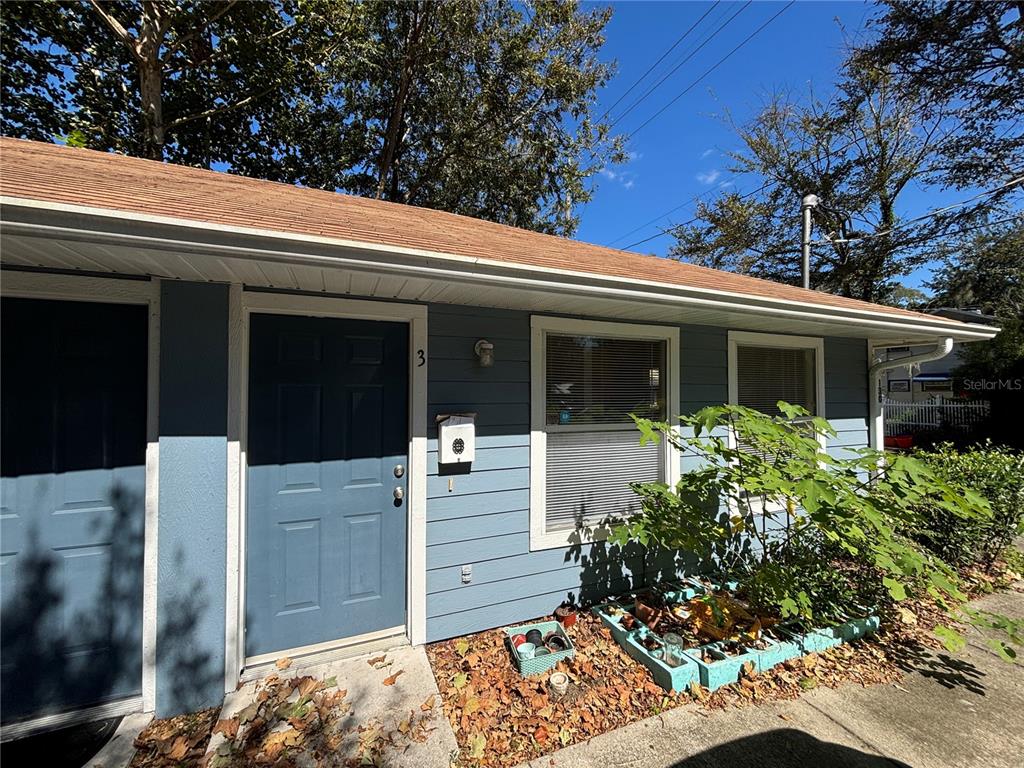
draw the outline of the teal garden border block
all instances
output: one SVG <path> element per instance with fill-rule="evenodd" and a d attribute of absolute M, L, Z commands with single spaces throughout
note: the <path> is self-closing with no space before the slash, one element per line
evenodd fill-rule
<path fill-rule="evenodd" d="M 699 679 L 699 672 L 696 661 L 684 653 L 685 663 L 677 667 L 671 667 L 661 660 L 653 657 L 641 643 L 643 636 L 652 635 L 660 640 L 660 636 L 651 632 L 646 627 L 642 627 L 626 634 L 621 644 L 628 655 L 648 668 L 657 684 L 666 690 L 681 691 L 688 689 L 692 682 Z"/>
<path fill-rule="evenodd" d="M 684 603 L 705 592 L 704 587 L 688 581 L 682 583 L 670 582 L 659 585 L 662 596 L 667 603 Z"/>
<path fill-rule="evenodd" d="M 849 642 L 863 637 L 876 631 L 880 626 L 880 618 L 875 615 L 869 615 L 865 617 L 854 618 L 833 628 L 840 636 L 843 641 Z"/>
<path fill-rule="evenodd" d="M 797 643 L 803 653 L 819 653 L 835 647 L 843 642 L 842 635 L 834 628 L 817 628 L 802 632 L 790 626 L 784 626 L 779 629 Z"/>
<path fill-rule="evenodd" d="M 621 624 L 621 615 L 615 616 L 608 613 L 608 609 L 613 607 L 618 608 L 625 612 L 630 612 L 625 603 L 614 602 L 610 602 L 601 605 L 595 606 L 591 609 L 592 613 L 598 616 L 611 632 L 613 637 L 620 645 L 624 644 L 625 638 L 629 631 L 624 628 Z"/>
<path fill-rule="evenodd" d="M 756 666 L 758 662 L 755 652 L 746 650 L 742 653 L 732 656 L 726 656 L 722 651 L 718 649 L 719 643 L 713 643 L 701 647 L 709 650 L 716 660 L 709 663 L 700 660 L 699 648 L 685 651 L 694 660 L 699 672 L 699 680 L 702 686 L 712 691 L 725 685 L 737 682 L 743 665 L 750 662 Z"/>
<path fill-rule="evenodd" d="M 560 662 L 574 657 L 575 651 L 574 645 L 558 621 L 545 621 L 509 627 L 504 630 L 513 657 L 520 674 L 526 677 L 541 674 L 556 666 Z M 529 659 L 521 659 L 511 644 L 511 638 L 517 634 L 525 634 L 534 629 L 539 630 L 544 636 L 553 631 L 563 637 L 568 645 L 568 650 L 553 652 L 542 656 Z"/>
<path fill-rule="evenodd" d="M 756 657 L 756 663 L 757 671 L 763 672 L 790 659 L 798 657 L 802 655 L 801 647 L 795 640 L 787 638 L 775 639 L 765 637 L 761 638 L 769 644 L 768 648 L 762 650 L 748 648 Z"/>

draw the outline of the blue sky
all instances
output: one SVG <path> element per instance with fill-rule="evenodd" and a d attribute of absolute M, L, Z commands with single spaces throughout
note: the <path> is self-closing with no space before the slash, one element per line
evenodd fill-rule
<path fill-rule="evenodd" d="M 582 209 L 581 225 L 575 237 L 590 242 L 622 248 L 657 233 L 658 227 L 690 219 L 695 205 L 687 204 L 657 222 L 630 232 L 661 214 L 724 183 L 742 192 L 755 188 L 762 182 L 729 176 L 724 152 L 738 148 L 737 138 L 722 118 L 727 111 L 739 123 L 755 115 L 766 92 L 786 88 L 797 97 L 805 95 L 811 87 L 826 100 L 831 96 L 838 68 L 844 57 L 844 38 L 854 37 L 873 12 L 873 6 L 862 2 L 801 2 L 792 6 L 746 45 L 629 140 L 630 162 L 608 168 L 598 177 L 595 198 Z M 618 61 L 618 72 L 600 95 L 598 115 L 605 111 L 713 4 L 709 2 L 615 2 L 601 57 Z M 755 2 L 737 15 L 721 32 L 616 125 L 614 130 L 628 133 L 637 128 L 784 6 L 783 2 Z M 742 7 L 742 2 L 723 2 L 611 113 L 613 119 L 691 50 Z M 909 217 L 968 196 L 965 192 L 910 189 L 901 197 L 899 214 Z M 645 253 L 665 254 L 673 239 L 662 236 L 632 248 Z M 929 276 L 928 268 L 911 275 L 905 282 L 916 287 Z"/>

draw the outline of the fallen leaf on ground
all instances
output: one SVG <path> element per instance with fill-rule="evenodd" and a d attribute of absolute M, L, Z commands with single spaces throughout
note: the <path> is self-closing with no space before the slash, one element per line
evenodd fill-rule
<path fill-rule="evenodd" d="M 386 654 L 381 656 L 369 659 L 367 663 L 371 666 L 376 666 L 385 662 L 386 658 Z"/>
<path fill-rule="evenodd" d="M 433 709 L 435 701 L 435 696 L 431 695 L 420 705 L 420 709 L 425 712 Z"/>
<path fill-rule="evenodd" d="M 239 726 L 239 720 L 236 716 L 235 718 L 218 720 L 214 728 L 214 733 L 222 733 L 227 739 L 231 740 L 235 738 L 237 734 Z"/>
<path fill-rule="evenodd" d="M 400 675 L 404 673 L 404 670 L 400 670 L 383 680 L 383 685 L 388 686 L 394 685 Z"/>
<path fill-rule="evenodd" d="M 278 669 L 283 670 L 288 669 L 292 665 L 292 661 L 289 657 L 284 657 L 279 659 L 275 663 L 275 665 Z"/>
<path fill-rule="evenodd" d="M 470 749 L 469 754 L 470 758 L 475 759 L 482 759 L 484 755 L 484 751 L 486 747 L 486 737 L 476 732 L 469 740 L 469 745 Z"/>

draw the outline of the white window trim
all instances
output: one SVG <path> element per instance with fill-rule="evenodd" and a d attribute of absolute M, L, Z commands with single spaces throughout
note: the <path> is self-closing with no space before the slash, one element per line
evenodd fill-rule
<path fill-rule="evenodd" d="M 550 333 L 666 341 L 666 395 L 668 407 L 667 420 L 678 431 L 680 395 L 680 356 L 678 327 L 585 320 L 535 315 L 531 319 L 530 377 L 531 385 L 530 479 L 530 550 L 554 549 L 605 540 L 611 532 L 607 527 L 595 527 L 584 536 L 577 530 L 546 531 L 546 450 L 547 446 L 546 401 L 546 335 Z M 678 452 L 671 446 L 666 446 L 664 453 L 664 478 L 667 483 L 674 486 L 679 479 L 680 463 Z M 615 430 L 615 425 L 581 425 L 574 430 L 563 427 L 558 431 Z"/>
<path fill-rule="evenodd" d="M 825 376 L 824 343 L 823 337 L 815 337 L 736 331 L 728 331 L 728 397 L 730 405 L 738 405 L 738 346 L 752 346 L 794 349 L 811 349 L 815 351 L 815 412 L 811 415 L 825 417 Z M 728 434 L 729 447 L 735 450 L 737 443 L 735 432 L 731 427 Z M 819 442 L 824 452 L 826 448 L 826 436 L 819 434 Z M 770 513 L 782 511 L 782 507 L 770 506 L 766 511 Z M 736 513 L 735 501 L 730 498 L 729 505 L 731 513 Z"/>

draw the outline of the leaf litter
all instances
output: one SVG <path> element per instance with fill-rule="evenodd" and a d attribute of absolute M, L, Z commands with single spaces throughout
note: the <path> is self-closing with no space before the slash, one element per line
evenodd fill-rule
<path fill-rule="evenodd" d="M 906 601 L 900 608 L 913 613 L 913 620 L 900 612 L 873 637 L 789 661 L 759 674 L 749 665 L 736 683 L 711 692 L 696 683 L 683 693 L 666 691 L 656 684 L 645 666 L 628 657 L 597 617 L 581 612 L 575 625 L 567 630 L 576 646 L 576 657 L 558 664 L 554 670 L 565 672 L 570 680 L 569 692 L 559 698 L 547 689 L 547 674 L 524 679 L 515 669 L 507 648 L 505 633 L 499 629 L 431 644 L 426 648 L 440 691 L 443 708 L 461 748 L 454 765 L 512 767 L 647 717 L 684 705 L 705 716 L 714 711 L 796 698 L 818 686 L 834 688 L 848 683 L 861 686 L 897 683 L 925 650 L 940 647 L 930 630 L 943 615 L 927 603 Z"/>

